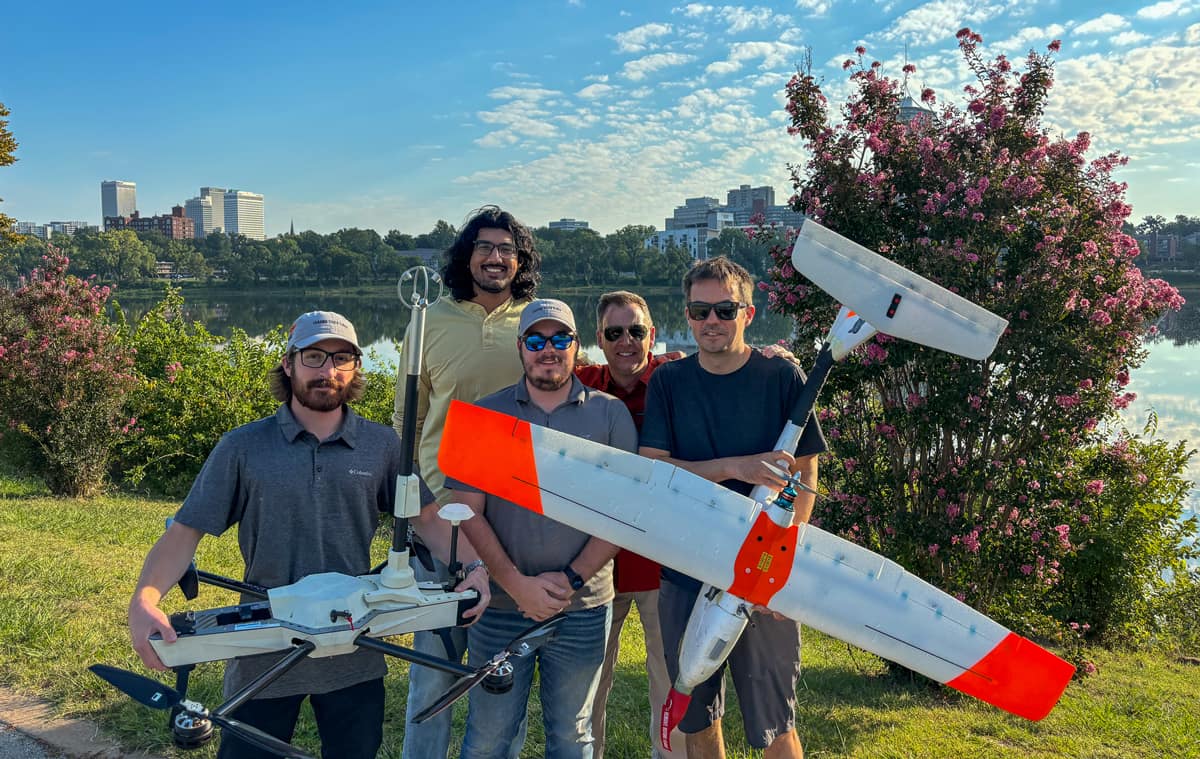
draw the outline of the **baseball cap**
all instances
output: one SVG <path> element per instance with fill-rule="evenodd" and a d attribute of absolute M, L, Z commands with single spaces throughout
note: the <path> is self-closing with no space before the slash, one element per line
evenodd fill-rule
<path fill-rule="evenodd" d="M 560 300 L 552 299 L 538 299 L 529 303 L 522 312 L 519 324 L 518 335 L 524 335 L 532 325 L 541 320 L 552 320 L 561 324 L 572 332 L 576 331 L 573 314 L 569 306 Z"/>
<path fill-rule="evenodd" d="M 288 354 L 295 350 L 300 350 L 326 339 L 340 339 L 350 342 L 361 353 L 355 329 L 349 320 L 337 313 L 328 311 L 312 311 L 303 314 L 294 321 L 289 330 L 286 350 Z"/>

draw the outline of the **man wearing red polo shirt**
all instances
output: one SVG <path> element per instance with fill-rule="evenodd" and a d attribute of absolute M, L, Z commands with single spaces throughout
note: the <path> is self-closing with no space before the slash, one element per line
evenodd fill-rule
<path fill-rule="evenodd" d="M 592 725 L 595 759 L 602 759 L 605 745 L 605 707 L 612 684 L 621 630 L 632 605 L 636 603 L 645 633 L 646 665 L 649 677 L 651 715 L 650 734 L 654 757 L 685 757 L 683 740 L 671 742 L 677 748 L 669 753 L 663 752 L 656 739 L 662 704 L 671 685 L 667 676 L 657 613 L 660 565 L 623 549 L 615 559 L 614 570 L 615 598 L 613 602 L 612 623 L 600 681 L 593 708 Z M 602 294 L 597 307 L 597 343 L 606 355 L 607 365 L 578 366 L 575 373 L 584 384 L 611 394 L 626 404 L 640 433 L 644 410 L 647 384 L 654 369 L 664 362 L 685 357 L 682 352 L 674 352 L 656 356 L 649 353 L 655 341 L 655 332 L 647 303 L 642 297 L 626 290 Z"/>

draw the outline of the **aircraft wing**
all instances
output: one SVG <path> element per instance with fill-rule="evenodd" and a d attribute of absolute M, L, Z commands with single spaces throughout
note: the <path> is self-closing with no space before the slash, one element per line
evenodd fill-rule
<path fill-rule="evenodd" d="M 774 529 L 756 502 L 679 468 L 457 401 L 450 405 L 439 454 L 439 466 L 446 475 L 645 556 L 702 581 L 769 608 L 1029 720 L 1040 720 L 1054 707 L 1070 679 L 1075 667 L 873 552 L 810 525 Z"/>

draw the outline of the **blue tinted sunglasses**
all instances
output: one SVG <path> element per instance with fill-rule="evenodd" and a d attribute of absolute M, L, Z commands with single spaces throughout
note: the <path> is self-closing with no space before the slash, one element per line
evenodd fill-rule
<path fill-rule="evenodd" d="M 542 351 L 549 342 L 556 350 L 564 350 L 570 347 L 575 340 L 575 336 L 569 333 L 561 332 L 548 337 L 538 333 L 529 333 L 521 339 L 527 350 L 534 352 Z"/>

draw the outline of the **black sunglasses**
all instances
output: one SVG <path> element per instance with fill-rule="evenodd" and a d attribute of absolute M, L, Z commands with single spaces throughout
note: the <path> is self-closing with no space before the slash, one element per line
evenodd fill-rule
<path fill-rule="evenodd" d="M 735 319 L 739 310 L 747 308 L 749 304 L 737 301 L 726 300 L 716 303 L 711 303 L 700 301 L 691 301 L 686 304 L 687 315 L 691 320 L 702 321 L 707 319 L 711 311 L 715 310 L 718 318 L 723 321 L 729 321 Z"/>
<path fill-rule="evenodd" d="M 640 324 L 634 324 L 627 327 L 619 326 L 614 326 L 606 327 L 602 332 L 604 338 L 610 342 L 615 342 L 621 339 L 626 330 L 633 339 L 639 341 L 644 339 L 649 333 L 649 328 Z"/>
<path fill-rule="evenodd" d="M 522 342 L 529 351 L 534 352 L 542 351 L 548 343 L 558 350 L 565 350 L 574 342 L 575 338 L 574 334 L 560 332 L 548 337 L 538 333 L 529 333 L 522 338 Z"/>

